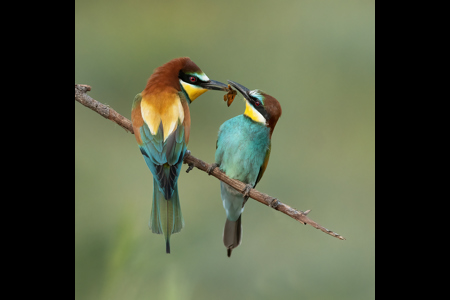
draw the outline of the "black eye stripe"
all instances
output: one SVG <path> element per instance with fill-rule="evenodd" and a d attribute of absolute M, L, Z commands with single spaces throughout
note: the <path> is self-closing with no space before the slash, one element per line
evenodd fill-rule
<path fill-rule="evenodd" d="M 262 102 L 258 99 L 257 98 L 250 95 L 249 96 L 253 103 L 254 108 L 263 115 L 264 119 L 265 117 L 267 121 L 268 120 L 270 116 L 262 104 Z M 257 104 L 258 102 L 259 104 L 259 105 Z"/>
<path fill-rule="evenodd" d="M 197 77 L 193 75 L 186 74 L 184 73 L 180 70 L 179 73 L 178 78 L 187 83 L 193 83 L 197 84 L 197 85 L 201 83 L 205 83 L 206 82 Z M 191 80 L 191 78 L 195 78 L 195 81 Z"/>
<path fill-rule="evenodd" d="M 258 103 L 261 105 L 262 104 L 260 100 L 257 98 L 253 96 L 249 95 L 251 99 L 252 99 L 255 104 Z"/>

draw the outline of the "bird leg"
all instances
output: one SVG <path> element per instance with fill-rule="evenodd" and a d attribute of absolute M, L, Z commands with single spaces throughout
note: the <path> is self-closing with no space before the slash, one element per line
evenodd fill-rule
<path fill-rule="evenodd" d="M 243 191 L 242 190 L 244 197 L 244 199 L 242 207 L 244 207 L 245 204 L 250 196 L 250 191 L 253 187 L 254 186 L 250 184 L 246 184 L 246 185 Z"/>
<path fill-rule="evenodd" d="M 186 169 L 186 173 L 188 173 L 194 168 L 194 164 L 193 163 L 189 163 L 188 166 L 187 171 Z"/>
<path fill-rule="evenodd" d="M 186 169 L 186 173 L 188 173 L 193 169 L 195 165 L 192 163 L 188 163 L 188 167 L 189 166 L 187 170 Z M 184 155 L 185 158 L 187 156 L 190 155 L 191 152 L 188 150 L 187 149 Z"/>
<path fill-rule="evenodd" d="M 215 168 L 220 166 L 219 164 L 213 163 L 212 163 L 210 167 L 209 167 L 207 171 L 208 175 L 211 175 L 212 172 Z"/>

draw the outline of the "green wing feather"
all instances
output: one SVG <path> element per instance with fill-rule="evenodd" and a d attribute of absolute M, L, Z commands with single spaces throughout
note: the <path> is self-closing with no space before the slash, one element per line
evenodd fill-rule
<path fill-rule="evenodd" d="M 160 125 L 157 132 L 153 136 L 144 120 L 141 126 L 134 130 L 138 132 L 141 143 L 139 143 L 140 150 L 148 167 L 151 171 L 153 175 L 153 197 L 152 210 L 149 225 L 153 232 L 159 234 L 164 234 L 166 241 L 166 251 L 170 253 L 170 245 L 169 240 L 172 233 L 179 232 L 184 226 L 184 221 L 182 216 L 178 193 L 177 179 L 180 173 L 184 155 L 187 148 L 185 141 L 185 127 L 179 122 L 175 131 L 170 134 L 165 141 L 162 123 Z M 132 114 L 137 113 L 140 108 L 141 97 L 139 93 L 135 98 L 132 108 Z"/>
<path fill-rule="evenodd" d="M 254 187 L 256 187 L 256 184 L 259 182 L 263 175 L 267 167 L 270 155 L 271 149 L 271 143 L 269 143 L 269 146 L 266 153 L 264 161 L 261 167 L 256 180 L 255 183 Z"/>

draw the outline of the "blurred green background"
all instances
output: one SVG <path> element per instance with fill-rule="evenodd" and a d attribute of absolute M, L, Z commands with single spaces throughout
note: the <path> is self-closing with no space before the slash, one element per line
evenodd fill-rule
<path fill-rule="evenodd" d="M 310 218 L 347 238 L 341 241 L 250 199 L 243 215 L 243 242 L 228 259 L 222 240 L 225 212 L 221 203 L 219 181 L 198 170 L 185 174 L 186 164 L 179 178 L 180 199 L 186 227 L 171 238 L 172 254 L 166 255 L 163 236 L 152 234 L 147 225 L 151 209 L 152 177 L 138 149 L 135 138 L 117 125 L 75 102 L 75 299 L 374 299 L 375 226 L 375 1 L 332 1 L 204 1 L 149 1 L 75 0 L 75 83 L 92 85 L 89 95 L 129 118 L 133 96 L 142 91 L 153 69 L 176 57 L 189 56 L 212 79 L 224 82 L 229 78 L 252 89 L 259 88 L 276 97 L 282 105 L 283 113 L 274 132 L 270 164 L 257 188 L 300 210 L 311 209 Z M 244 112 L 244 103 L 240 94 L 228 109 L 221 93 L 211 91 L 198 98 L 191 106 L 192 127 L 189 148 L 194 156 L 208 162 L 213 162 L 218 127 L 226 120 Z"/>

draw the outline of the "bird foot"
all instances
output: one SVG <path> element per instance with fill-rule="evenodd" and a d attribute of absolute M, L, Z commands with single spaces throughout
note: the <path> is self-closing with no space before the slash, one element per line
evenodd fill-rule
<path fill-rule="evenodd" d="M 216 168 L 220 166 L 219 165 L 215 163 L 212 163 L 210 167 L 209 167 L 207 171 L 208 175 L 211 175 L 212 171 Z"/>
<path fill-rule="evenodd" d="M 243 201 L 244 199 L 242 207 L 244 207 L 245 204 L 250 196 L 250 190 L 254 187 L 250 184 L 247 184 L 242 192 L 243 192 L 244 197 Z"/>
<path fill-rule="evenodd" d="M 250 184 L 246 184 L 246 185 L 243 191 L 242 191 L 244 196 L 246 196 L 247 198 L 251 195 L 249 195 L 250 191 L 253 187 L 254 186 Z"/>
<path fill-rule="evenodd" d="M 187 170 L 186 169 L 186 173 L 188 173 L 193 169 L 195 165 L 192 163 L 188 163 L 188 167 L 189 166 Z M 187 155 L 188 156 L 192 153 L 188 150 L 187 149 L 184 155 L 183 159 L 184 161 L 184 157 L 185 159 Z"/>
<path fill-rule="evenodd" d="M 188 173 L 194 168 L 194 164 L 193 163 L 189 163 L 188 166 L 189 166 L 187 170 L 186 169 L 186 173 Z"/>
<path fill-rule="evenodd" d="M 250 184 L 246 184 L 244 190 L 241 192 L 244 193 L 244 202 L 242 202 L 242 207 L 244 207 L 245 203 L 247 203 L 248 198 L 250 197 L 250 190 L 254 187 Z"/>

